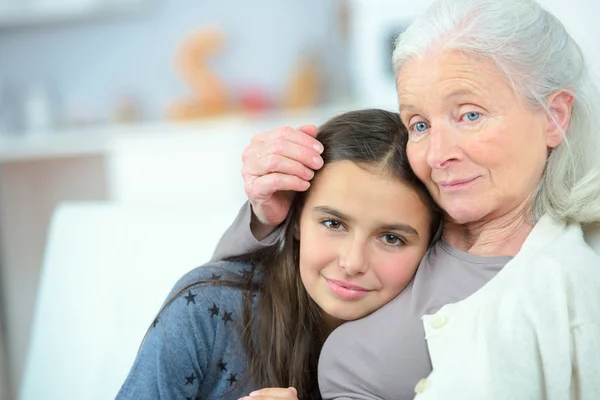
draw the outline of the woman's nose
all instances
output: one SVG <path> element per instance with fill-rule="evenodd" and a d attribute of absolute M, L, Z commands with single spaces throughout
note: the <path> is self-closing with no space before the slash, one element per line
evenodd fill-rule
<path fill-rule="evenodd" d="M 438 126 L 433 130 L 433 126 L 428 138 L 427 161 L 428 165 L 433 169 L 446 168 L 459 159 L 459 149 L 457 143 L 457 133 L 453 131 L 450 127 Z"/>

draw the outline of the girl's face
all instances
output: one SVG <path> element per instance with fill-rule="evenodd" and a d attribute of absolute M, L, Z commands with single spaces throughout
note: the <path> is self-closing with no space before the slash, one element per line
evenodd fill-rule
<path fill-rule="evenodd" d="M 413 189 L 386 173 L 381 173 L 367 166 L 360 166 L 350 161 L 339 161 L 327 164 L 313 181 L 305 202 L 297 228 L 297 235 L 300 240 L 300 275 L 308 293 L 335 323 L 361 318 L 380 308 L 401 292 L 411 279 L 428 247 L 430 217 L 428 209 Z"/>

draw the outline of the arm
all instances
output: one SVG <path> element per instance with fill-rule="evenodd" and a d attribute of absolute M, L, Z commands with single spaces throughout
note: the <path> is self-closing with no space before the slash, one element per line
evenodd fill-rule
<path fill-rule="evenodd" d="M 600 399 L 600 320 L 592 323 L 583 324 L 573 328 L 571 332 L 572 342 L 572 386 L 571 399 L 584 400 Z"/>
<path fill-rule="evenodd" d="M 266 247 L 270 246 L 276 243 L 283 231 L 282 225 L 268 234 L 261 241 L 255 237 L 251 228 L 252 218 L 252 210 L 249 200 L 242 207 L 233 223 L 222 236 L 212 257 L 211 262 L 217 261 L 251 252 Z"/>
<path fill-rule="evenodd" d="M 278 128 L 255 135 L 244 151 L 242 172 L 245 188 L 249 201 L 243 206 L 235 220 L 222 237 L 218 244 L 211 261 L 219 260 L 240 255 L 275 244 L 283 231 L 282 226 L 290 209 L 295 192 L 308 190 L 315 171 L 324 164 L 319 154 L 323 151 L 322 145 L 315 139 L 317 128 L 309 124 L 296 130 L 289 127 Z"/>

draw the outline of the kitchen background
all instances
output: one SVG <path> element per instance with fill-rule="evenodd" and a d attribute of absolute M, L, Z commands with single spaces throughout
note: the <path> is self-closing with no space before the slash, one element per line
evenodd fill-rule
<path fill-rule="evenodd" d="M 393 37 L 431 1 L 389 0 L 216 0 L 0 0 L 0 400 L 27 399 L 113 398 L 129 368 L 145 329 L 175 280 L 188 270 L 208 260 L 217 240 L 245 199 L 240 173 L 241 152 L 254 133 L 281 125 L 319 124 L 332 115 L 351 109 L 375 106 L 396 109 L 393 75 L 389 63 Z M 592 0 L 548 0 L 543 3 L 563 21 L 587 54 L 594 72 L 600 63 L 599 32 L 594 16 L 600 15 L 600 2 Z"/>

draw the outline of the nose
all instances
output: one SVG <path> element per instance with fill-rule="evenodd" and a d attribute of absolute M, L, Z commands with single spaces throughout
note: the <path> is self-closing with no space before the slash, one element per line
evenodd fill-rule
<path fill-rule="evenodd" d="M 432 127 L 428 138 L 427 161 L 428 165 L 433 169 L 447 168 L 459 160 L 458 132 L 456 132 L 450 127 L 437 124 L 436 128 Z"/>
<path fill-rule="evenodd" d="M 367 239 L 364 239 L 356 237 L 349 241 L 348 245 L 340 255 L 339 260 L 339 264 L 346 274 L 350 276 L 353 276 L 366 273 L 368 266 L 366 251 L 367 253 Z"/>

